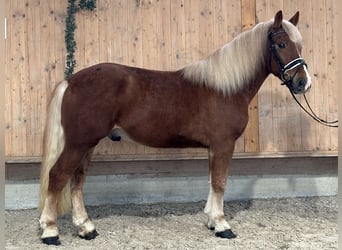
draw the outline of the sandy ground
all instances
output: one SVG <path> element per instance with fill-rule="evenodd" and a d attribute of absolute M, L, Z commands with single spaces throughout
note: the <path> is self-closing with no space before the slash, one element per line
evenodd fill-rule
<path fill-rule="evenodd" d="M 227 219 L 238 237 L 232 240 L 221 239 L 214 237 L 213 232 L 207 229 L 205 225 L 207 218 L 203 211 L 205 202 L 192 203 L 172 204 L 165 203 L 144 205 L 112 205 L 87 208 L 89 215 L 95 224 L 100 235 L 94 240 L 88 241 L 78 238 L 76 229 L 72 224 L 70 214 L 58 220 L 62 245 L 58 247 L 52 246 L 46 246 L 40 243 L 38 224 L 38 210 L 28 210 L 6 211 L 6 249 L 122 249 L 241 249 L 246 250 L 253 249 L 314 249 L 337 249 L 338 234 L 337 229 L 337 197 L 321 197 L 319 198 L 275 199 L 225 202 L 225 211 Z"/>

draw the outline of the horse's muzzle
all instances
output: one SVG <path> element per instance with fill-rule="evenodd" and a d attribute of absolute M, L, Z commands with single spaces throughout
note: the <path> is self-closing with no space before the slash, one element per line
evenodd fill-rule
<path fill-rule="evenodd" d="M 295 80 L 292 84 L 292 89 L 295 94 L 301 94 L 306 92 L 311 88 L 311 84 L 310 82 L 309 84 L 307 79 L 303 77 L 299 77 L 299 78 Z"/>

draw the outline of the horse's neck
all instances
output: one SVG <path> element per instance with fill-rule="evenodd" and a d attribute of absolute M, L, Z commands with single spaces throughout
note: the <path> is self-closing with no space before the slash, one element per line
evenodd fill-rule
<path fill-rule="evenodd" d="M 264 59 L 260 61 L 263 63 L 257 64 L 258 65 L 254 72 L 255 72 L 255 75 L 251 77 L 245 86 L 244 90 L 246 94 L 247 99 L 249 104 L 253 98 L 257 93 L 264 82 L 270 73 L 269 62 L 270 59 L 268 51 L 268 43 L 269 42 L 266 41 L 262 42 L 261 47 L 265 49 L 260 51 L 259 50 L 260 54 L 259 57 Z M 268 26 L 266 26 L 266 30 L 268 30 Z M 248 39 L 248 41 L 254 40 L 252 39 Z"/>
<path fill-rule="evenodd" d="M 246 84 L 244 89 L 244 93 L 246 93 L 246 97 L 248 101 L 249 104 L 253 98 L 257 93 L 264 82 L 268 76 L 270 74 L 266 68 L 262 68 L 255 77 L 256 78 L 251 79 L 248 84 Z"/>

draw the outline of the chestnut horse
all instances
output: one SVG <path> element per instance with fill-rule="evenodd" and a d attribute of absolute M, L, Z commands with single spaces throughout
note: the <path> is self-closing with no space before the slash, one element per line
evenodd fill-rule
<path fill-rule="evenodd" d="M 40 200 L 41 217 L 40 226 L 43 231 L 41 238 L 44 243 L 56 245 L 60 244 L 57 225 L 57 215 L 65 213 L 72 207 L 73 222 L 79 229 L 79 236 L 86 239 L 94 239 L 98 234 L 85 209 L 82 190 L 88 165 L 94 148 L 102 138 L 108 136 L 114 127 L 119 127 L 132 140 L 145 145 L 155 147 L 200 147 L 207 148 L 209 153 L 209 163 L 210 187 L 208 199 L 204 211 L 208 216 L 208 228 L 214 230 L 216 236 L 224 238 L 236 238 L 225 218 L 223 208 L 223 198 L 228 172 L 228 167 L 232 158 L 235 142 L 243 132 L 248 121 L 248 106 L 266 78 L 271 73 L 278 77 L 294 94 L 303 93 L 311 87 L 311 81 L 305 62 L 301 57 L 302 38 L 296 26 L 299 18 L 298 12 L 288 21 L 284 19 L 280 10 L 272 20 L 258 24 L 252 29 L 241 34 L 207 58 L 189 65 L 179 70 L 170 72 L 149 70 L 110 63 L 103 63 L 81 70 L 62 82 L 56 87 L 49 105 L 44 137 L 44 155 L 41 169 Z"/>

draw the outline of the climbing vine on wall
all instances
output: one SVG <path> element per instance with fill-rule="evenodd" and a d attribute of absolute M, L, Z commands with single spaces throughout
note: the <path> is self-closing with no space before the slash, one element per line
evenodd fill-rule
<path fill-rule="evenodd" d="M 77 27 L 76 25 L 75 16 L 76 12 L 80 10 L 84 10 L 93 11 L 96 7 L 96 0 L 79 0 L 78 5 L 76 4 L 76 0 L 68 0 L 67 14 L 66 18 L 65 37 L 65 44 L 67 52 L 65 67 L 65 69 L 64 73 L 66 78 L 71 75 L 73 74 L 76 63 L 74 56 L 77 46 L 74 36 L 75 31 Z"/>

